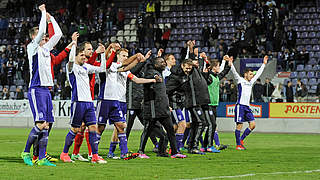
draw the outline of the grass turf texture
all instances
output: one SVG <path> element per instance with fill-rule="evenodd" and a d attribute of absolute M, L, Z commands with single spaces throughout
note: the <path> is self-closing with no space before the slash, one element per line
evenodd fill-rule
<path fill-rule="evenodd" d="M 230 145 L 228 149 L 218 154 L 194 155 L 187 154 L 188 159 L 173 159 L 157 157 L 152 151 L 152 145 L 149 140 L 146 149 L 146 154 L 150 155 L 150 159 L 135 159 L 126 161 L 122 160 L 107 160 L 108 164 L 93 164 L 85 162 L 67 163 L 58 162 L 56 167 L 40 167 L 36 165 L 29 167 L 25 165 L 20 157 L 20 154 L 24 148 L 29 129 L 0 128 L 0 179 L 85 179 L 87 178 L 102 179 L 188 179 L 206 177 L 227 176 L 231 176 L 247 174 L 282 172 L 288 172 L 320 169 L 320 156 L 319 152 L 320 146 L 319 135 L 307 134 L 265 134 L 253 133 L 246 139 L 245 144 L 248 150 L 244 151 L 236 151 L 234 144 L 234 133 L 220 133 L 221 143 Z M 55 157 L 59 157 L 64 145 L 64 139 L 68 131 L 65 129 L 53 129 L 49 137 L 48 152 Z M 241 179 L 320 179 L 320 172 L 319 172 L 288 174 L 259 174 L 249 177 L 242 177 Z M 105 157 L 107 154 L 112 131 L 106 131 L 103 135 L 100 145 L 99 154 Z M 129 150 L 135 152 L 138 148 L 141 131 L 133 131 L 128 142 Z M 84 156 L 87 152 L 87 148 L 85 139 L 80 151 Z M 119 155 L 119 147 L 115 153 Z M 73 147 L 70 150 L 72 153 Z"/>

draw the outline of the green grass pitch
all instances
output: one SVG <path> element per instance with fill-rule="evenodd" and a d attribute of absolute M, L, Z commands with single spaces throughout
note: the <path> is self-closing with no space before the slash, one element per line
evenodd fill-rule
<path fill-rule="evenodd" d="M 228 176 L 233 179 L 320 179 L 320 135 L 308 134 L 269 134 L 253 133 L 244 141 L 248 150 L 239 152 L 235 150 L 233 133 L 220 133 L 221 143 L 230 145 L 228 149 L 218 154 L 194 155 L 187 154 L 189 158 L 183 159 L 173 159 L 156 157 L 154 153 L 151 152 L 152 148 L 151 142 L 149 141 L 145 152 L 150 155 L 150 159 L 135 159 L 126 161 L 122 160 L 108 160 L 108 164 L 94 164 L 82 162 L 78 162 L 70 164 L 66 163 L 58 162 L 56 167 L 41 167 L 37 166 L 29 167 L 25 165 L 20 157 L 20 155 L 25 145 L 26 137 L 30 130 L 25 128 L 0 128 L 0 179 L 110 179 L 123 179 L 127 180 L 136 179 L 200 179 L 219 179 Z M 53 156 L 58 157 L 62 150 L 67 129 L 53 129 L 49 137 L 48 152 Z M 111 135 L 111 131 L 106 131 L 103 135 L 100 145 L 99 154 L 105 157 L 107 153 Z M 128 142 L 129 150 L 135 152 L 138 148 L 141 131 L 133 131 Z M 82 155 L 87 153 L 86 141 L 84 142 L 81 148 Z M 119 147 L 116 152 L 119 156 Z M 307 170 L 317 170 L 310 172 Z M 246 175 L 242 177 L 239 175 Z"/>

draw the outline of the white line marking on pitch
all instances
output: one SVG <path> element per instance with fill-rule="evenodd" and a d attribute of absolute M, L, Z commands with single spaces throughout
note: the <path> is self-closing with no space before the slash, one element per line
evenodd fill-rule
<path fill-rule="evenodd" d="M 202 180 L 213 179 L 230 178 L 238 178 L 251 176 L 260 175 L 272 175 L 289 174 L 300 174 L 307 173 L 320 172 L 320 169 L 316 169 L 316 170 L 297 171 L 287 172 L 279 172 L 263 173 L 259 173 L 247 174 L 231 176 L 220 176 L 204 177 L 200 178 L 186 179 L 179 179 L 182 180 Z"/>

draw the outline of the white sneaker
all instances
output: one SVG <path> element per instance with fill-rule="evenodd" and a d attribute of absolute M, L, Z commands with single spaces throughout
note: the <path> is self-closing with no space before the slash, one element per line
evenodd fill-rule
<path fill-rule="evenodd" d="M 86 162 L 90 161 L 82 156 L 80 155 L 82 154 L 73 155 L 73 153 L 71 159 L 73 160 L 77 160 L 85 162 Z"/>

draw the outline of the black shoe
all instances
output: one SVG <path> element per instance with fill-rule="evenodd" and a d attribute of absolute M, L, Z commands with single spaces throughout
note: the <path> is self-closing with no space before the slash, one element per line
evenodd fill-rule
<path fill-rule="evenodd" d="M 228 148 L 228 146 L 226 145 L 221 144 L 221 145 L 217 147 L 219 151 L 220 150 L 223 150 Z"/>
<path fill-rule="evenodd" d="M 158 153 L 157 156 L 160 157 L 169 157 L 169 154 L 167 153 Z"/>
<path fill-rule="evenodd" d="M 205 155 L 205 153 L 200 151 L 200 150 L 194 148 L 194 149 L 189 150 L 188 153 L 193 154 Z"/>

